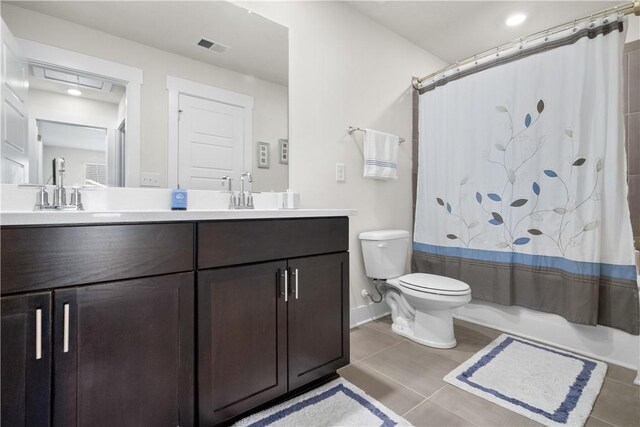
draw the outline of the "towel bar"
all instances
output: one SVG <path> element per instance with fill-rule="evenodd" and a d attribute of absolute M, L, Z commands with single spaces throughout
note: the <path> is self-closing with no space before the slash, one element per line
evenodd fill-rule
<path fill-rule="evenodd" d="M 363 128 L 349 126 L 348 128 L 348 132 L 350 135 L 354 133 L 352 132 L 359 131 L 365 132 L 365 129 L 361 129 Z M 399 143 L 403 143 L 405 140 L 405 139 L 400 137 L 399 139 Z"/>

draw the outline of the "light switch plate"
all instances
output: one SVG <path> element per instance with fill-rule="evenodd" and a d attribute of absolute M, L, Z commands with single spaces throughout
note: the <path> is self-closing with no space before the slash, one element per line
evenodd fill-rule
<path fill-rule="evenodd" d="M 336 182 L 345 182 L 345 165 L 342 163 L 336 163 Z"/>
<path fill-rule="evenodd" d="M 140 185 L 144 187 L 159 187 L 160 185 L 160 174 L 158 173 L 148 173 L 142 172 L 141 175 Z"/>

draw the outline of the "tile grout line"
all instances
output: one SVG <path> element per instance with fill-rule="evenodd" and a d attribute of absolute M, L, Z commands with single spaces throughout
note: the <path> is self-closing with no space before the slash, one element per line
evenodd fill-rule
<path fill-rule="evenodd" d="M 404 342 L 402 341 L 400 341 L 390 346 L 375 352 L 358 360 L 358 362 L 359 362 L 363 361 L 380 353 L 396 346 Z"/>
<path fill-rule="evenodd" d="M 445 407 L 430 399 L 428 401 L 441 408 L 445 410 L 462 419 L 472 425 L 476 426 L 479 425 L 467 419 L 461 415 Z M 442 389 L 438 390 L 438 392 L 447 387 L 448 386 L 444 386 Z M 437 392 L 433 394 L 435 395 Z M 433 397 L 433 396 L 434 395 L 430 396 Z"/>
<path fill-rule="evenodd" d="M 601 421 L 607 424 L 611 425 L 615 427 L 617 427 L 617 425 L 613 423 L 599 417 L 595 416 L 591 414 L 589 414 L 589 417 L 593 418 L 599 421 Z"/>
<path fill-rule="evenodd" d="M 419 406 L 423 403 L 428 401 L 428 398 L 425 398 L 413 407 L 411 408 L 402 415 L 403 418 L 407 416 L 408 414 Z"/>
<path fill-rule="evenodd" d="M 636 389 L 639 388 L 638 386 L 634 384 L 630 384 L 614 378 L 608 377 L 605 376 L 604 380 L 609 380 L 629 387 L 636 388 Z"/>
<path fill-rule="evenodd" d="M 408 341 L 408 339 L 397 334 L 392 331 L 386 331 L 369 326 L 371 322 L 361 325 L 361 326 L 384 334 L 404 341 Z"/>
<path fill-rule="evenodd" d="M 371 370 L 387 379 L 397 384 L 422 397 L 426 400 L 429 398 L 423 394 L 417 391 L 395 379 L 389 376 L 373 367 L 366 365 L 361 365 L 370 370 Z"/>

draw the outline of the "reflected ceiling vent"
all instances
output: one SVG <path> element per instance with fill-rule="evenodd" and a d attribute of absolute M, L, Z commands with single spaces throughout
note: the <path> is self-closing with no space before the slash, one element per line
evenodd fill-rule
<path fill-rule="evenodd" d="M 211 41 L 203 38 L 197 44 L 198 46 L 203 48 L 214 52 L 218 54 L 223 54 L 230 50 L 230 47 L 222 44 L 218 42 Z"/>
<path fill-rule="evenodd" d="M 60 70 L 33 65 L 32 68 L 34 77 L 41 80 L 50 81 L 88 88 L 94 89 L 99 91 L 110 92 L 112 87 L 112 83 L 97 78 Z"/>

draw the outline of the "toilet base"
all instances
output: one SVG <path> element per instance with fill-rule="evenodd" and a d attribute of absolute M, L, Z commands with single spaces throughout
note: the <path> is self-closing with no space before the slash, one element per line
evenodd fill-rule
<path fill-rule="evenodd" d="M 401 316 L 393 317 L 392 331 L 397 334 L 412 340 L 420 344 L 431 347 L 445 349 L 454 348 L 457 344 L 454 333 L 453 322 L 451 311 L 447 310 L 431 310 L 427 311 L 415 310 L 415 318 L 409 321 Z"/>

